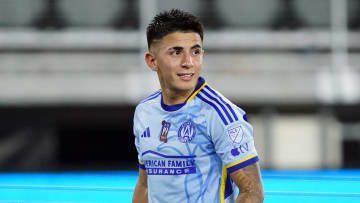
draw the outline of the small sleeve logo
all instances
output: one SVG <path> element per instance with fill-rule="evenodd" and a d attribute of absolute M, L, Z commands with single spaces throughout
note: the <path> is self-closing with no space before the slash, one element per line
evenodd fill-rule
<path fill-rule="evenodd" d="M 229 138 L 232 140 L 233 144 L 241 144 L 241 141 L 242 143 L 244 133 L 241 127 L 242 126 L 240 126 L 232 128 L 227 131 Z"/>
<path fill-rule="evenodd" d="M 230 151 L 233 156 L 239 156 L 240 154 L 244 154 L 248 152 L 249 152 L 249 144 L 247 143 L 243 143 L 244 133 L 244 132 L 241 126 L 237 126 L 239 127 L 235 127 L 228 130 L 227 133 L 231 141 L 232 141 L 233 149 Z"/>

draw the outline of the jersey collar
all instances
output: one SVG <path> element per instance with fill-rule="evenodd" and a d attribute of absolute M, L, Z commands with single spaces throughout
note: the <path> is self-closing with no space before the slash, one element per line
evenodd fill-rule
<path fill-rule="evenodd" d="M 194 90 L 191 94 L 185 101 L 184 103 L 172 105 L 168 105 L 163 102 L 163 98 L 161 94 L 161 107 L 166 111 L 174 111 L 178 110 L 182 107 L 187 103 L 193 99 L 203 87 L 205 87 L 207 83 L 206 82 L 204 78 L 200 77 L 199 78 L 198 82 Z"/>

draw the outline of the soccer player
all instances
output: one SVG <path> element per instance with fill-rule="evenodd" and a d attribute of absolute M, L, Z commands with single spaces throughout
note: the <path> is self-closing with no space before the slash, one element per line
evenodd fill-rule
<path fill-rule="evenodd" d="M 252 126 L 248 122 L 245 112 L 207 84 L 204 78 L 200 76 L 203 62 L 203 27 L 198 18 L 189 13 L 177 9 L 174 9 L 157 14 L 147 28 L 148 51 L 145 55 L 145 61 L 150 68 L 157 73 L 161 89 L 144 99 L 137 105 L 134 117 L 134 126 L 135 144 L 138 152 L 139 166 L 139 176 L 133 196 L 133 203 L 142 203 L 146 202 L 157 203 L 187 203 L 200 202 L 204 203 L 215 202 L 223 203 L 238 202 L 263 202 L 264 195 L 257 154 L 254 145 Z M 237 195 L 237 188 L 241 191 Z"/>

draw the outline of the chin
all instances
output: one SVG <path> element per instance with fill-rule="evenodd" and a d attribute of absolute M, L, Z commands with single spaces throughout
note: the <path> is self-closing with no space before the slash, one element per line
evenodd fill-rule
<path fill-rule="evenodd" d="M 189 81 L 187 84 L 183 84 L 179 86 L 181 88 L 178 88 L 184 91 L 194 90 L 192 89 L 194 89 L 197 83 L 193 81 Z"/>

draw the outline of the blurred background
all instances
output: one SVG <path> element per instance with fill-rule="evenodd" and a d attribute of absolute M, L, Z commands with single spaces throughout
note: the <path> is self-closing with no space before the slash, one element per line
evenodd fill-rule
<path fill-rule="evenodd" d="M 200 16 L 205 26 L 204 46 L 205 50 L 203 75 L 212 86 L 246 111 L 255 131 L 255 141 L 263 169 L 303 169 L 360 168 L 360 0 L 196 0 L 169 1 L 163 0 L 0 0 L 0 171 L 55 171 L 78 170 L 137 170 L 137 154 L 133 143 L 132 122 L 135 106 L 141 99 L 160 88 L 155 74 L 146 67 L 143 58 L 146 48 L 145 28 L 155 14 L 166 9 L 180 8 Z"/>

